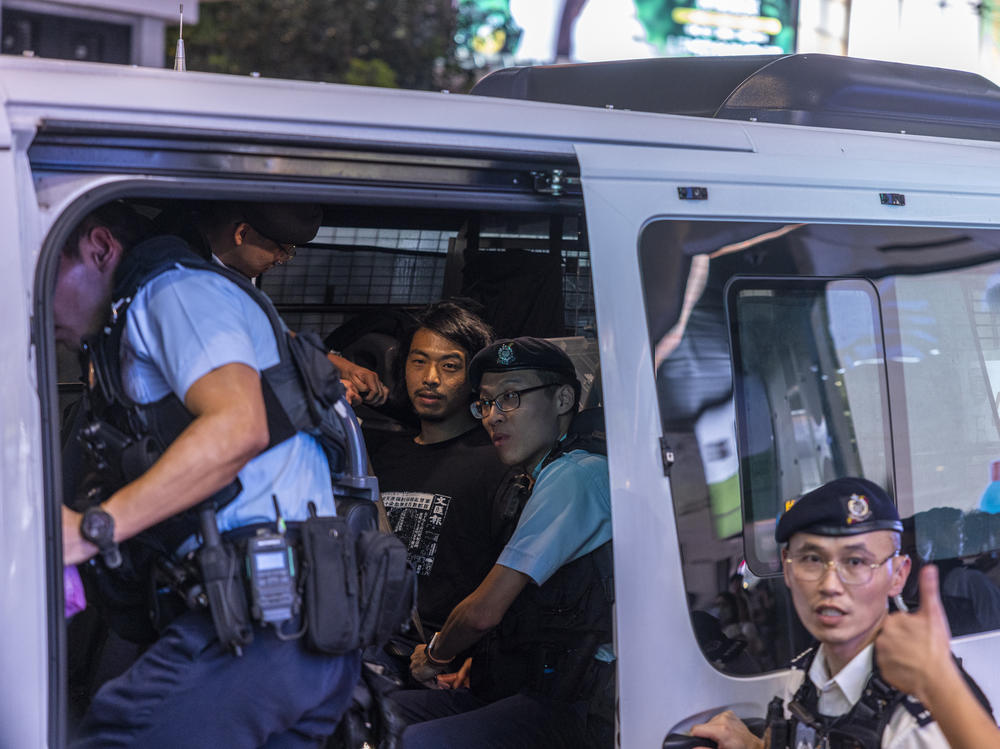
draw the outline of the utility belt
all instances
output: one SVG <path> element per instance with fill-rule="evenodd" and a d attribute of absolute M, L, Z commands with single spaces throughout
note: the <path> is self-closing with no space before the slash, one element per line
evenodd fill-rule
<path fill-rule="evenodd" d="M 405 547 L 392 535 L 373 530 L 355 532 L 344 517 L 319 516 L 311 502 L 308 520 L 286 523 L 279 515 L 276 522 L 243 527 L 220 536 L 213 507 L 199 510 L 203 544 L 181 562 L 164 555 L 156 562 L 160 578 L 192 609 L 209 609 L 220 642 L 238 656 L 253 640 L 253 624 L 272 627 L 279 638 L 289 640 L 304 638 L 305 644 L 314 651 L 337 655 L 385 641 L 408 621 L 416 601 L 416 578 L 408 564 Z"/>

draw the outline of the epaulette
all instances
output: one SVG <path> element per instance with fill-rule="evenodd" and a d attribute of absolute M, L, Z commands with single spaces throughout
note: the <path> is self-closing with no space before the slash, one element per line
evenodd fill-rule
<path fill-rule="evenodd" d="M 906 695 L 901 704 L 916 720 L 918 726 L 923 727 L 935 721 L 929 710 L 917 699 L 910 695 Z"/>

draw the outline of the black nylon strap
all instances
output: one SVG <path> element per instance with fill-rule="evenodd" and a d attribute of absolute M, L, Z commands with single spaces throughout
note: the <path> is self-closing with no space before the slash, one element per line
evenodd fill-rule
<path fill-rule="evenodd" d="M 818 736 L 829 736 L 831 749 L 880 749 L 882 735 L 897 708 L 910 702 L 920 705 L 918 701 L 887 684 L 881 677 L 874 654 L 871 673 L 860 698 L 846 714 L 838 716 L 826 716 L 819 713 L 818 706 L 819 697 L 817 688 L 808 675 L 818 649 L 814 648 L 793 659 L 792 668 L 804 671 L 802 683 L 789 702 L 789 709 L 795 720 L 816 730 Z M 790 742 L 794 745 L 796 730 L 794 725 L 789 733 Z M 932 721 L 928 720 L 919 724 L 924 725 Z"/>

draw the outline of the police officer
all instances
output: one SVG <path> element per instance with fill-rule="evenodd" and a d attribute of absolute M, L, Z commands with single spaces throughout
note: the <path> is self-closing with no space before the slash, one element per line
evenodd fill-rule
<path fill-rule="evenodd" d="M 188 423 L 153 464 L 136 478 L 115 485 L 124 467 L 107 463 L 100 467 L 111 495 L 81 515 L 64 507 L 62 529 L 64 562 L 118 566 L 119 545 L 143 533 L 146 545 L 166 539 L 164 528 L 207 498 L 229 493 L 218 514 L 218 531 L 226 532 L 275 519 L 275 503 L 286 520 L 303 520 L 312 501 L 321 514 L 335 515 L 328 456 L 314 437 L 300 431 L 272 447 L 260 373 L 279 360 L 278 340 L 261 301 L 193 255 L 177 237 L 156 237 L 126 251 L 114 231 L 96 216 L 88 216 L 63 251 L 57 277 L 54 311 L 60 339 L 77 342 L 103 327 L 102 337 L 88 339 L 94 349 L 104 348 L 108 360 L 96 367 L 99 377 L 119 377 L 127 406 L 116 427 L 126 431 L 138 416 L 155 413 L 154 405 L 172 400 L 182 404 Z M 195 609 L 177 617 L 131 668 L 99 690 L 82 724 L 76 747 L 314 746 L 333 731 L 360 673 L 357 653 L 337 657 L 315 654 L 272 629 L 257 627 L 252 641 L 237 658 L 218 640 L 211 616 Z"/>
<path fill-rule="evenodd" d="M 839 478 L 804 495 L 782 514 L 774 534 L 782 549 L 784 579 L 801 622 L 820 644 L 795 658 L 780 697 L 787 721 L 772 727 L 772 733 L 787 737 L 776 745 L 805 749 L 948 748 L 948 743 L 927 710 L 915 698 L 892 688 L 881 678 L 872 645 L 888 613 L 888 600 L 901 593 L 910 570 L 910 558 L 900 553 L 901 522 L 893 502 L 882 488 L 862 478 Z M 716 740 L 722 749 L 740 749 L 764 746 L 732 712 L 725 712 L 691 729 L 691 734 Z"/>
<path fill-rule="evenodd" d="M 573 364 L 562 350 L 542 338 L 501 340 L 479 352 L 470 363 L 469 380 L 478 397 L 472 404 L 473 415 L 481 420 L 503 464 L 521 467 L 526 475 L 522 489 L 500 504 L 515 509 L 509 516 L 516 528 L 483 582 L 454 609 L 426 647 L 418 646 L 411 659 L 411 674 L 422 682 L 458 668 L 463 654 L 473 646 L 471 689 L 412 690 L 393 695 L 410 725 L 403 734 L 404 747 L 579 747 L 592 745 L 589 703 L 613 693 L 613 653 L 611 647 L 610 499 L 606 457 L 588 450 L 569 432 L 578 404 L 580 389 Z"/>
<path fill-rule="evenodd" d="M 313 240 L 322 222 L 323 214 L 321 205 L 310 203 L 239 202 L 218 201 L 200 203 L 193 207 L 169 210 L 156 220 L 161 232 L 180 235 L 200 255 L 235 269 L 248 278 L 255 279 L 268 270 L 291 261 L 295 256 L 297 248 Z M 332 352 L 328 358 L 340 369 L 352 404 L 383 405 L 388 397 L 388 390 L 376 373 Z"/>

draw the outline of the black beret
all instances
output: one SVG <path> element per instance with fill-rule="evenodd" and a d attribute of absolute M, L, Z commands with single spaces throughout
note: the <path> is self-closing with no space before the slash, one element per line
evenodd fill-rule
<path fill-rule="evenodd" d="M 580 386 L 574 365 L 568 355 L 559 347 L 545 339 L 529 337 L 521 337 L 514 339 L 502 339 L 483 349 L 474 356 L 469 366 L 469 379 L 473 391 L 478 391 L 482 376 L 485 372 L 504 372 L 529 369 L 542 370 L 554 373 L 564 379 L 566 383 L 573 386 L 579 398 Z"/>
<path fill-rule="evenodd" d="M 874 483 L 862 478 L 846 477 L 833 480 L 786 504 L 786 510 L 780 518 L 775 531 L 775 538 L 778 543 L 787 542 L 794 533 L 804 532 L 825 536 L 847 536 L 881 530 L 902 531 L 903 527 L 896 508 L 886 491 Z"/>
<path fill-rule="evenodd" d="M 307 243 L 315 237 L 323 218 L 323 211 L 321 205 L 309 203 L 241 203 L 240 208 L 243 213 L 245 221 L 259 233 L 265 237 L 281 244 L 302 245 Z"/>

